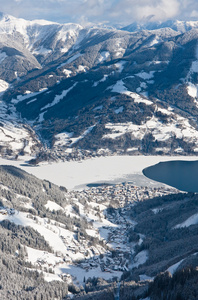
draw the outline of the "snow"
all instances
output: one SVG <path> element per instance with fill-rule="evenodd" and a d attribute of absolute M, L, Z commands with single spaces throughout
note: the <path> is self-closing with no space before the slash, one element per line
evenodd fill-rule
<path fill-rule="evenodd" d="M 196 73 L 198 73 L 198 59 L 197 61 L 193 61 L 191 67 L 190 71 Z"/>
<path fill-rule="evenodd" d="M 55 144 L 56 146 L 61 145 L 61 146 L 68 145 L 70 146 L 76 143 L 80 140 L 84 138 L 85 136 L 91 132 L 96 125 L 96 124 L 92 126 L 91 126 L 87 129 L 85 130 L 81 136 L 75 137 L 73 139 L 73 133 L 69 133 L 67 132 L 59 134 L 58 133 L 55 137 L 56 139 Z"/>
<path fill-rule="evenodd" d="M 21 168 L 27 172 L 33 174 L 39 178 L 48 180 L 60 186 L 60 185 L 64 186 L 70 190 L 84 188 L 87 184 L 97 182 L 107 182 L 120 183 L 126 181 L 134 181 L 136 177 L 136 182 L 138 186 L 137 180 L 143 179 L 145 184 L 150 186 L 151 180 L 147 179 L 142 173 L 142 169 L 158 163 L 162 161 L 181 160 L 193 161 L 195 158 L 191 156 L 142 156 L 144 155 L 136 156 L 126 156 L 111 156 L 88 159 L 80 162 L 74 161 L 46 164 L 42 164 L 37 167 L 25 166 L 22 161 L 12 161 L 0 158 L 0 164 L 5 165 L 13 165 Z"/>
<path fill-rule="evenodd" d="M 69 64 L 76 60 L 78 58 L 82 56 L 82 54 L 80 53 L 78 53 L 72 56 L 72 57 L 67 60 L 66 64 Z"/>
<path fill-rule="evenodd" d="M 95 87 L 101 82 L 107 81 L 106 80 L 108 77 L 108 75 L 104 75 L 102 79 L 98 81 L 93 84 L 93 87 Z"/>
<path fill-rule="evenodd" d="M 86 72 L 87 68 L 87 67 L 80 65 L 79 64 L 77 71 L 78 72 Z"/>
<path fill-rule="evenodd" d="M 132 268 L 138 267 L 146 262 L 148 258 L 148 251 L 146 250 L 144 250 L 140 252 L 135 256 L 134 261 L 133 265 L 132 263 Z"/>
<path fill-rule="evenodd" d="M 143 103 L 147 105 L 152 105 L 153 103 L 153 102 L 145 98 L 144 98 L 137 94 L 133 92 L 130 92 L 125 86 L 123 80 L 118 80 L 115 85 L 110 87 L 112 90 L 112 92 L 128 95 L 126 96 L 133 98 L 135 103 Z M 139 93 L 141 91 L 141 87 L 139 91 L 138 89 Z"/>
<path fill-rule="evenodd" d="M 63 242 L 59 236 L 58 234 L 60 231 L 62 236 L 63 235 L 62 231 L 67 231 L 54 225 L 48 225 L 46 219 L 37 217 L 36 218 L 35 220 L 28 218 L 28 213 L 18 212 L 18 214 L 5 216 L 4 215 L 0 216 L 0 221 L 7 219 L 11 222 L 15 223 L 16 225 L 29 226 L 33 228 L 39 232 L 45 239 L 53 249 L 54 251 L 58 251 L 64 254 L 66 252 L 66 248 Z"/>
<path fill-rule="evenodd" d="M 62 281 L 62 279 L 56 274 L 54 274 L 43 272 L 44 278 L 44 280 L 48 282 L 55 281 Z"/>
<path fill-rule="evenodd" d="M 151 101 L 141 97 L 140 95 L 133 93 L 131 93 L 131 98 L 132 96 L 134 98 L 134 102 L 137 103 L 143 103 L 147 105 L 151 105 L 154 103 Z"/>
<path fill-rule="evenodd" d="M 5 165 L 13 165 L 22 169 L 36 176 L 41 179 L 45 179 L 50 181 L 55 184 L 64 186 L 70 190 L 76 189 L 80 190 L 90 183 L 107 182 L 119 183 L 127 181 L 134 181 L 136 177 L 139 179 L 144 179 L 144 184 L 150 186 L 151 182 L 154 183 L 142 174 L 142 170 L 145 168 L 163 161 L 182 160 L 193 161 L 197 158 L 190 156 L 142 156 L 143 155 L 136 156 L 125 155 L 121 156 L 112 156 L 93 158 L 81 161 L 82 162 L 74 161 L 45 164 L 41 164 L 37 167 L 25 166 L 24 161 L 25 163 L 26 158 L 22 161 L 7 160 L 0 157 L 0 164 Z M 138 185 L 138 183 L 134 185 Z"/>
<path fill-rule="evenodd" d="M 103 109 L 103 105 L 99 105 L 101 106 L 98 106 L 93 109 L 94 111 L 97 110 L 102 110 Z"/>
<path fill-rule="evenodd" d="M 5 81 L 1 79 L 0 80 L 0 93 L 3 93 L 4 92 L 9 88 L 9 84 Z"/>
<path fill-rule="evenodd" d="M 162 113 L 162 114 L 169 115 L 169 116 L 172 115 L 172 111 L 171 113 L 172 109 L 170 107 L 167 109 L 165 109 L 158 107 L 157 110 L 158 111 Z"/>
<path fill-rule="evenodd" d="M 45 112 L 44 112 L 40 114 L 39 113 L 38 122 L 40 123 L 44 121 L 45 120 L 44 117 Z"/>
<path fill-rule="evenodd" d="M 67 69 L 63 69 L 62 71 L 67 77 L 71 77 L 70 76 L 72 73 L 72 71 Z"/>
<path fill-rule="evenodd" d="M 197 98 L 198 96 L 198 85 L 196 84 L 188 83 L 187 90 L 189 95 L 193 98 Z"/>
<path fill-rule="evenodd" d="M 63 208 L 59 205 L 56 203 L 52 201 L 48 200 L 47 204 L 45 205 L 46 209 L 49 209 L 51 211 L 56 210 L 54 211 L 63 210 Z"/>
<path fill-rule="evenodd" d="M 82 135 L 76 138 L 71 138 L 70 140 L 72 141 L 70 145 L 70 146 L 76 143 L 80 140 L 84 138 L 85 136 L 91 132 L 96 125 L 97 124 L 94 125 L 89 127 L 88 129 L 84 131 Z"/>
<path fill-rule="evenodd" d="M 27 105 L 36 101 L 37 101 L 37 98 L 35 98 L 26 103 Z"/>
<path fill-rule="evenodd" d="M 179 266 L 184 260 L 183 258 L 182 260 L 181 260 L 175 264 L 169 267 L 167 270 L 169 272 L 173 275 L 176 271 Z"/>
<path fill-rule="evenodd" d="M 42 46 L 40 47 L 39 47 L 33 50 L 32 53 L 36 55 L 41 54 L 39 55 L 44 55 L 45 56 L 51 53 L 53 51 L 51 49 L 47 49 Z"/>
<path fill-rule="evenodd" d="M 63 98 L 67 96 L 67 95 L 77 84 L 77 82 L 73 84 L 74 85 L 69 88 L 70 89 L 64 90 L 62 91 L 61 95 L 56 95 L 53 101 L 45 106 L 41 108 L 41 110 L 45 110 L 59 103 Z"/>
<path fill-rule="evenodd" d="M 134 74 L 137 76 L 145 80 L 148 80 L 153 78 L 154 76 L 155 71 L 146 72 L 142 71 L 140 73 Z"/>
<path fill-rule="evenodd" d="M 17 99 L 13 99 L 12 98 L 11 103 L 16 104 L 27 99 L 38 95 L 39 94 L 43 93 L 43 92 L 47 91 L 47 88 L 43 88 L 45 89 L 41 89 L 40 91 L 32 93 L 31 91 L 27 91 L 23 94 L 25 95 L 19 95 L 18 94 Z"/>
<path fill-rule="evenodd" d="M 72 133 L 65 132 L 63 133 L 62 133 L 55 135 L 55 138 L 56 140 L 54 144 L 56 146 L 66 145 L 68 144 L 70 140 L 73 135 L 73 131 Z"/>
<path fill-rule="evenodd" d="M 157 214 L 161 212 L 162 210 L 163 212 L 163 208 L 153 208 L 155 209 L 151 209 L 154 214 Z"/>
<path fill-rule="evenodd" d="M 122 113 L 124 108 L 123 107 L 122 105 L 121 107 L 120 107 L 117 109 L 115 111 L 116 114 Z"/>
<path fill-rule="evenodd" d="M 50 264 L 54 265 L 54 264 L 59 262 L 63 260 L 59 257 L 56 257 L 54 254 L 44 251 L 31 248 L 26 246 L 26 247 L 28 254 L 28 262 L 29 260 L 32 264 L 36 264 L 37 262 L 42 260 L 45 261 L 46 264 Z"/>
<path fill-rule="evenodd" d="M 140 279 L 140 281 L 151 280 L 153 280 L 153 277 L 148 276 L 145 274 L 141 274 L 143 275 L 139 275 Z"/>
<path fill-rule="evenodd" d="M 150 42 L 149 46 L 151 47 L 159 43 L 161 41 L 156 37 Z"/>
<path fill-rule="evenodd" d="M 198 213 L 196 214 L 195 214 L 190 217 L 185 221 L 183 223 L 179 224 L 174 227 L 175 229 L 179 228 L 188 227 L 192 225 L 198 224 Z"/>
<path fill-rule="evenodd" d="M 179 139 L 183 138 L 187 142 L 192 139 L 195 144 L 196 149 L 198 145 L 198 133 L 194 127 L 189 123 L 189 120 L 174 114 L 167 124 L 161 122 L 158 118 L 153 116 L 149 120 L 145 120 L 145 122 L 140 125 L 133 124 L 132 122 L 122 123 L 107 123 L 104 128 L 110 129 L 110 133 L 104 135 L 103 138 L 109 138 L 114 139 L 119 137 L 127 133 L 132 133 L 135 138 L 142 139 L 146 132 L 148 131 L 152 133 L 155 139 L 159 141 L 163 141 L 167 140 L 171 138 L 173 134 Z M 147 99 L 142 98 L 138 95 L 134 94 L 135 96 L 134 102 L 144 102 L 148 105 L 153 103 L 152 102 L 148 103 Z M 176 150 L 179 152 L 183 151 L 181 147 Z M 169 114 L 170 110 L 166 110 L 168 116 Z M 131 97 L 133 93 L 130 93 Z"/>
<path fill-rule="evenodd" d="M 91 236 L 95 237 L 99 236 L 98 235 L 95 230 L 90 229 L 86 229 L 86 233 Z"/>
<path fill-rule="evenodd" d="M 0 55 L 0 64 L 7 56 L 8 55 L 4 52 L 1 52 Z"/>
<path fill-rule="evenodd" d="M 124 82 L 122 80 L 118 80 L 114 86 L 112 88 L 112 92 L 119 93 L 123 93 L 128 92 L 127 88 L 124 86 Z"/>
<path fill-rule="evenodd" d="M 116 68 L 118 68 L 118 70 L 121 74 L 122 70 L 123 72 L 124 66 L 126 63 L 126 61 L 121 61 L 115 64 Z M 120 55 L 120 54 L 121 53 L 117 54 Z"/>
<path fill-rule="evenodd" d="M 100 56 L 98 60 L 99 63 L 101 63 L 105 61 L 109 58 L 110 54 L 108 51 L 102 51 L 100 54 Z"/>
<path fill-rule="evenodd" d="M 79 285 L 82 285 L 84 281 L 84 277 L 86 279 L 96 277 L 104 278 L 102 279 L 107 280 L 112 279 L 112 277 L 116 277 L 120 278 L 122 274 L 122 272 L 120 271 L 111 271 L 111 273 L 109 272 L 102 272 L 100 268 L 100 267 L 89 269 L 87 272 L 86 270 L 75 266 L 69 265 L 64 266 L 64 265 L 60 268 L 60 272 L 63 273 L 68 273 L 72 275 L 78 282 Z"/>

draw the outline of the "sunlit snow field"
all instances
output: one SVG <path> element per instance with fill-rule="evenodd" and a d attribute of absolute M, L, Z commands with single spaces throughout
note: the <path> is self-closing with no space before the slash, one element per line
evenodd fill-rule
<path fill-rule="evenodd" d="M 75 189 L 79 190 L 85 188 L 87 184 L 94 183 L 112 183 L 131 182 L 135 185 L 144 186 L 163 186 L 163 184 L 155 182 L 147 178 L 142 174 L 142 170 L 147 167 L 158 163 L 162 161 L 181 160 L 196 160 L 196 157 L 190 156 L 112 156 L 108 157 L 102 157 L 89 159 L 81 161 L 60 162 L 58 163 L 42 164 L 38 166 L 30 166 L 26 165 L 22 158 L 17 161 L 7 160 L 0 158 L 0 164 L 5 165 L 13 165 L 19 167 L 41 179 L 46 179 L 60 186 L 60 185 L 64 186 L 70 190 Z"/>

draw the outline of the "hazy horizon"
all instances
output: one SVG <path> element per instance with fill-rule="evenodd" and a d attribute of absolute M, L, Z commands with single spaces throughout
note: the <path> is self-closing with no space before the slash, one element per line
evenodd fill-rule
<path fill-rule="evenodd" d="M 119 24 L 129 24 L 135 22 L 156 21 L 165 21 L 170 19 L 187 20 L 197 20 L 198 16 L 198 3 L 194 0 L 172 0 L 168 1 L 164 0 L 110 0 L 107 1 L 103 0 L 28 0 L 10 0 L 4 1 L 0 0 L 1 10 L 4 14 L 8 14 L 17 17 L 29 20 L 42 19 L 60 23 L 65 23 L 72 22 L 82 24 L 96 23 Z"/>

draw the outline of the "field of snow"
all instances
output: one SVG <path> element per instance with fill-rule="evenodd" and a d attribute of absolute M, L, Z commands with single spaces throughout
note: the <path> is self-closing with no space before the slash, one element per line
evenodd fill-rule
<path fill-rule="evenodd" d="M 0 164 L 5 165 L 12 165 L 19 167 L 41 179 L 46 179 L 60 186 L 60 185 L 64 186 L 70 190 L 75 189 L 79 189 L 85 188 L 87 184 L 92 183 L 108 182 L 111 183 L 132 182 L 136 185 L 146 186 L 164 185 L 158 182 L 158 184 L 142 175 L 142 170 L 145 168 L 163 161 L 180 160 L 196 160 L 196 158 L 191 156 L 143 156 L 139 156 L 113 156 L 94 158 L 81 161 L 75 161 L 63 162 L 48 164 L 43 164 L 39 166 L 29 166 L 24 164 L 24 161 L 7 160 L 0 158 Z"/>

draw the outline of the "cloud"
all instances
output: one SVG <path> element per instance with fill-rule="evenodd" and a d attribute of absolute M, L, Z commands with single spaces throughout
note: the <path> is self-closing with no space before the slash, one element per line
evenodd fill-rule
<path fill-rule="evenodd" d="M 5 0 L 7 1 L 2 1 L 0 9 L 4 12 L 15 16 L 30 19 L 41 18 L 59 22 L 102 22 L 107 21 L 115 23 L 131 23 L 134 21 L 143 21 L 149 19 L 155 21 L 164 21 L 168 19 L 188 19 L 196 18 L 198 14 L 198 2 L 195 0 Z"/>

